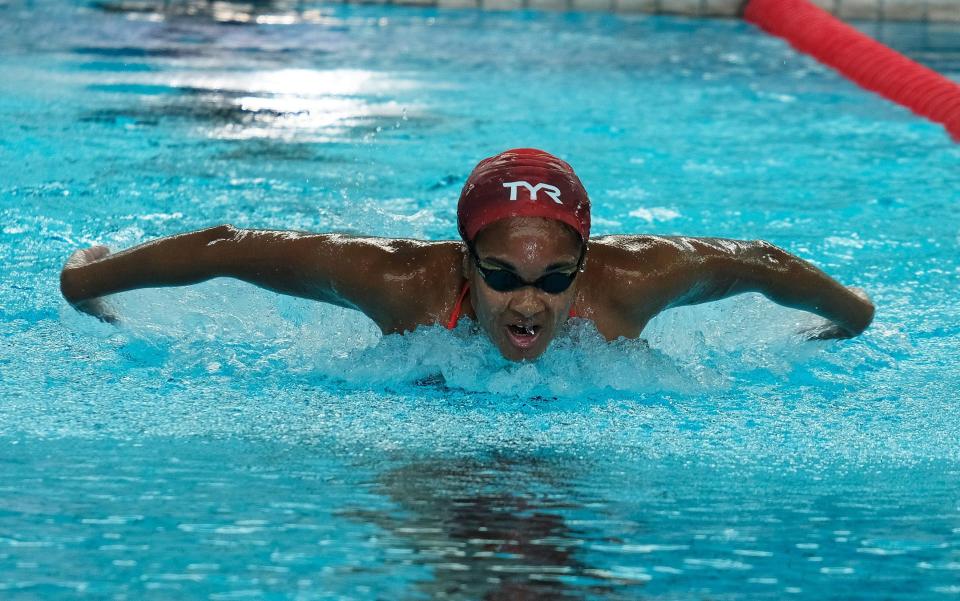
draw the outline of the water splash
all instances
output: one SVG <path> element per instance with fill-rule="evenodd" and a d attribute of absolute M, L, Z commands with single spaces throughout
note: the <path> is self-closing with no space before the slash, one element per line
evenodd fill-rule
<path fill-rule="evenodd" d="M 318 385 L 345 386 L 350 390 L 384 391 L 405 390 L 430 382 L 461 393 L 568 399 L 603 398 L 615 393 L 661 394 L 674 393 L 685 395 L 723 392 L 734 386 L 811 374 L 810 364 L 837 344 L 804 342 L 797 332 L 814 324 L 816 317 L 776 306 L 759 296 L 745 296 L 709 305 L 677 309 L 660 315 L 649 324 L 642 339 L 605 341 L 590 320 L 572 319 L 539 361 L 516 363 L 505 360 L 484 334 L 466 318 L 453 332 L 437 326 L 425 326 L 404 335 L 381 336 L 370 321 L 358 313 L 292 299 L 281 299 L 235 282 L 219 281 L 184 290 L 132 292 L 117 300 L 127 323 L 119 333 L 85 318 L 72 320 L 79 329 L 98 336 L 110 336 L 130 362 L 163 367 L 168 370 L 226 375 L 283 372 L 302 375 Z M 838 360 L 844 370 L 863 360 L 850 356 Z M 874 367 L 889 361 L 878 348 Z"/>

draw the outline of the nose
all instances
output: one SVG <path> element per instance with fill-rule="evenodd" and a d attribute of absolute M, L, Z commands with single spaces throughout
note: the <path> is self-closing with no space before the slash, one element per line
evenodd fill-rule
<path fill-rule="evenodd" d="M 541 312 L 544 308 L 544 304 L 534 287 L 530 286 L 526 286 L 518 290 L 513 296 L 509 308 L 520 315 L 524 318 L 529 318 Z"/>

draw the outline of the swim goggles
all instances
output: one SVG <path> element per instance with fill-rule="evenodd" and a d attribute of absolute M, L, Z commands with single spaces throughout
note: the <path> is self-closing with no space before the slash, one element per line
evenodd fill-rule
<path fill-rule="evenodd" d="M 500 292 L 509 292 L 527 286 L 532 286 L 550 294 L 560 294 L 570 287 L 582 267 L 586 252 L 586 244 L 584 244 L 575 270 L 569 273 L 555 272 L 547 274 L 532 282 L 523 279 L 513 271 L 507 269 L 495 268 L 491 269 L 481 266 L 480 259 L 472 245 L 468 242 L 467 247 L 474 260 L 477 269 L 487 285 L 494 290 Z"/>

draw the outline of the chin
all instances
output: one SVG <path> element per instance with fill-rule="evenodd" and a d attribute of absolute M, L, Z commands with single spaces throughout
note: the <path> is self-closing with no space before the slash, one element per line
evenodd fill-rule
<path fill-rule="evenodd" d="M 545 350 L 530 351 L 526 351 L 521 354 L 509 349 L 505 349 L 501 348 L 500 350 L 502 355 L 507 359 L 514 362 L 533 361 L 539 358 Z"/>

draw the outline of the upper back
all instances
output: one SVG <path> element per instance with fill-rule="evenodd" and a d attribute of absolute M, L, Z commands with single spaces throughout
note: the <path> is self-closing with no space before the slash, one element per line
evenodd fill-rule
<path fill-rule="evenodd" d="M 577 316 L 593 320 L 602 334 L 609 338 L 638 335 L 647 321 L 669 302 L 671 273 L 676 267 L 681 240 L 656 236 L 618 236 L 591 238 L 584 270 L 577 280 L 578 291 L 573 309 Z M 465 283 L 464 265 L 465 247 L 461 241 L 441 241 L 429 242 L 399 239 L 381 240 L 377 242 L 387 253 L 381 277 L 370 278 L 372 304 L 360 308 L 374 319 L 384 332 L 400 332 L 414 329 L 420 325 L 446 322 Z"/>

